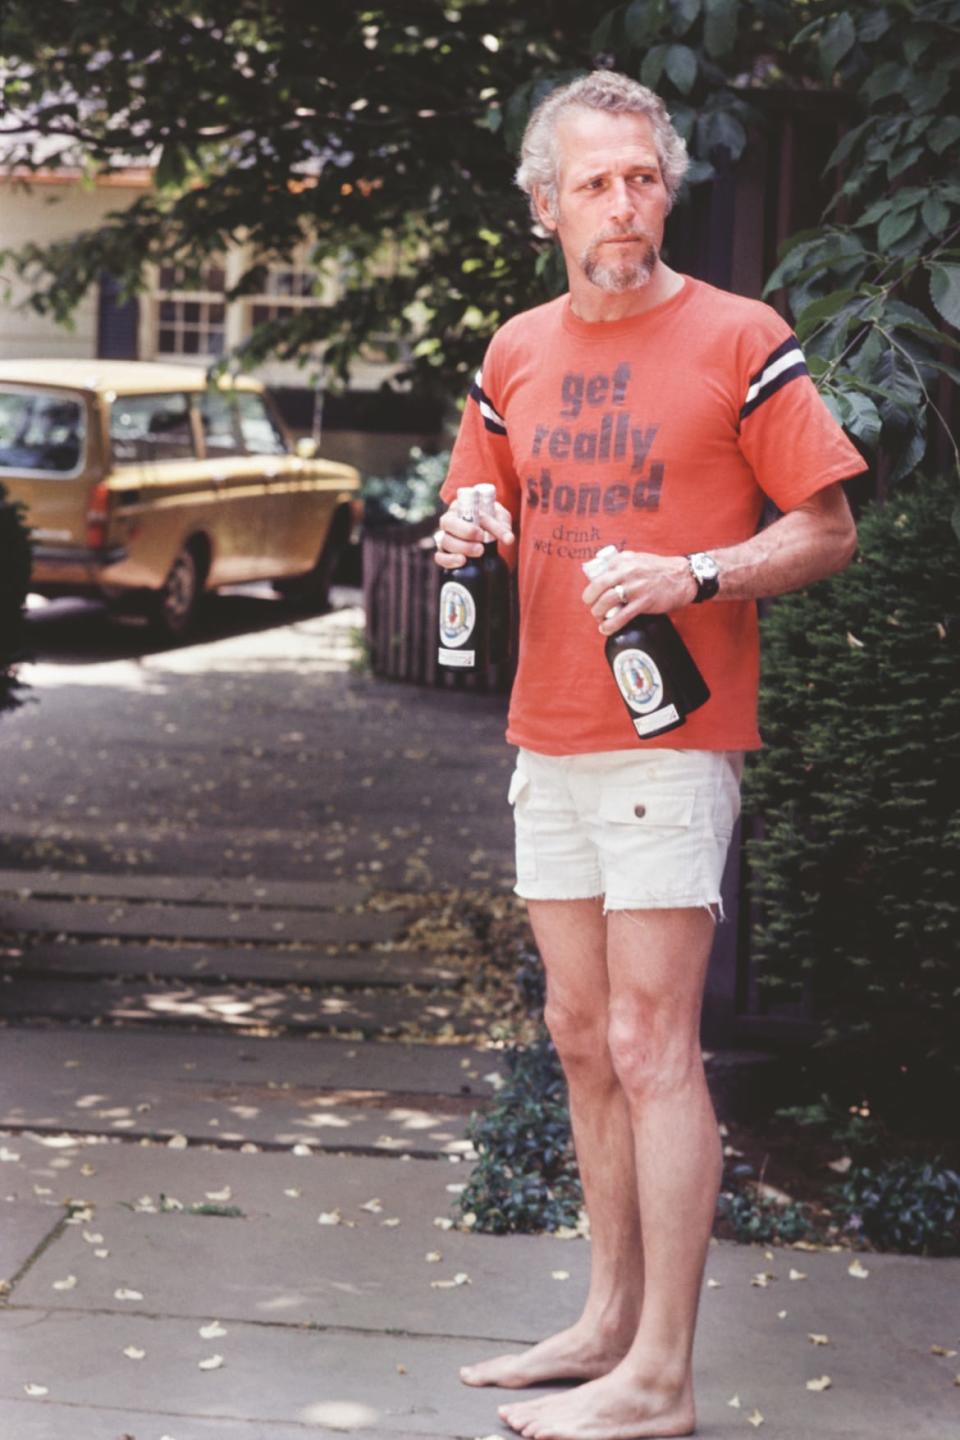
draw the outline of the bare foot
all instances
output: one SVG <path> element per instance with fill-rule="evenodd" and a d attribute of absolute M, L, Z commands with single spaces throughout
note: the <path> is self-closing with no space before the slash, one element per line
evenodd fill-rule
<path fill-rule="evenodd" d="M 692 1386 L 689 1379 L 678 1389 L 628 1373 L 625 1366 L 619 1365 L 611 1372 L 572 1391 L 532 1401 L 507 1404 L 498 1407 L 500 1418 L 526 1440 L 640 1440 L 645 1437 L 675 1437 L 693 1434 L 696 1425 Z"/>
<path fill-rule="evenodd" d="M 616 1366 L 629 1348 L 633 1329 L 620 1340 L 599 1338 L 595 1329 L 579 1324 L 548 1338 L 521 1354 L 509 1354 L 460 1368 L 460 1378 L 465 1384 L 475 1386 L 497 1386 L 505 1388 L 523 1388 L 555 1380 L 591 1380 L 604 1375 Z"/>

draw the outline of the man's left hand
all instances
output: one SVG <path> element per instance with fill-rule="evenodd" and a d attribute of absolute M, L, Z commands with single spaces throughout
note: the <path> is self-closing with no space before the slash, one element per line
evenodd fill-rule
<path fill-rule="evenodd" d="M 602 575 L 591 581 L 582 594 L 582 599 L 598 622 L 601 634 L 608 636 L 623 628 L 626 622 L 638 614 L 667 613 L 681 609 L 692 603 L 697 593 L 697 585 L 685 556 L 667 556 L 623 550 L 608 566 Z M 616 613 L 607 617 L 615 606 Z"/>

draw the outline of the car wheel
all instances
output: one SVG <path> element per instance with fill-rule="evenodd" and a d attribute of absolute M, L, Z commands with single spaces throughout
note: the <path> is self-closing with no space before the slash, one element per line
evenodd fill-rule
<path fill-rule="evenodd" d="M 194 623 L 203 593 L 203 577 L 199 557 L 195 546 L 188 544 L 178 553 L 160 590 L 154 598 L 151 613 L 152 627 L 162 638 L 174 640 L 184 637 Z"/>

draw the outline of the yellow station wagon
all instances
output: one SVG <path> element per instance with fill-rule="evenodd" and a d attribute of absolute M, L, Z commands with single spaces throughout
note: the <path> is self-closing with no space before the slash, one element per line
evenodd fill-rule
<path fill-rule="evenodd" d="M 188 632 L 204 590 L 235 583 L 269 579 L 294 602 L 318 608 L 325 604 L 332 573 L 360 518 L 359 475 L 351 466 L 320 460 L 311 440 L 294 446 L 261 384 L 245 377 L 210 387 L 204 369 L 142 362 L 38 360 L 0 362 L 0 480 L 13 498 L 24 501 L 33 541 L 32 590 L 44 596 L 87 595 L 146 609 L 161 632 L 174 639 Z"/>

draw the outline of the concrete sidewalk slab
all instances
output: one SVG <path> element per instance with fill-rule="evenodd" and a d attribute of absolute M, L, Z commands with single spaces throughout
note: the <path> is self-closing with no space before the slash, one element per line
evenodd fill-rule
<path fill-rule="evenodd" d="M 13 1277 L 47 1239 L 52 1236 L 62 1219 L 60 1209 L 23 1199 L 15 1204 L 0 1204 L 0 1280 L 8 1280 Z M 0 1171 L 0 1182 L 5 1178 Z"/>
<path fill-rule="evenodd" d="M 149 945 L 42 942 L 29 948 L 20 958 L 6 958 L 2 965 L 7 974 L 30 976 L 51 974 L 85 976 L 153 975 L 166 978 L 214 980 L 221 977 L 250 982 L 354 986 L 372 985 L 395 986 L 414 984 L 420 986 L 456 985 L 463 982 L 464 972 L 437 959 L 433 952 L 390 949 L 330 954 L 307 950 L 196 946 L 187 948 L 165 945 Z"/>
<path fill-rule="evenodd" d="M 149 902 L 139 904 L 33 899 L 26 901 L 0 898 L 0 926 L 27 934 L 59 934 L 157 939 L 248 941 L 326 943 L 375 943 L 397 938 L 411 918 L 409 913 L 397 911 L 284 911 L 281 919 L 272 911 L 193 905 L 165 905 Z"/>
<path fill-rule="evenodd" d="M 34 1095 L 49 1084 L 54 1103 L 73 1094 L 97 1091 L 118 1105 L 128 1101 L 131 1085 L 148 1082 L 160 1085 L 187 1077 L 199 1082 L 223 1084 L 231 1095 L 247 1087 L 275 1084 L 389 1091 L 404 1095 L 471 1095 L 488 1099 L 494 1086 L 483 1077 L 504 1073 L 502 1052 L 457 1045 L 416 1045 L 397 1042 L 349 1041 L 326 1038 L 232 1036 L 217 1034 L 86 1029 L 59 1030 L 42 1027 L 10 1026 L 0 1032 L 0 1093 L 14 1097 L 21 1085 L 33 1087 Z"/>
<path fill-rule="evenodd" d="M 128 1316 L 46 1314 L 0 1315 L 0 1335 L 6 1356 L 0 1410 L 18 1440 L 112 1440 L 121 1434 L 122 1417 L 135 1440 L 184 1440 L 256 1436 L 277 1440 L 288 1435 L 360 1433 L 396 1437 L 476 1437 L 496 1431 L 496 1392 L 469 1389 L 458 1382 L 459 1365 L 497 1353 L 497 1345 L 441 1339 L 420 1340 L 407 1336 L 368 1336 L 300 1330 L 289 1324 L 247 1325 L 223 1321 L 226 1335 L 205 1341 L 198 1333 L 199 1321 Z M 19 1428 L 31 1415 L 35 1423 L 58 1412 L 67 1426 L 61 1430 Z M 22 1393 L 23 1383 L 47 1384 L 49 1396 L 29 1401 Z M 219 1353 L 225 1363 L 215 1370 L 200 1371 L 198 1361 Z M 122 1353 L 130 1345 L 146 1351 L 142 1360 L 133 1361 Z M 102 1410 L 105 1395 L 110 1394 L 111 1409 Z"/>
<path fill-rule="evenodd" d="M 397 994 L 352 989 L 339 994 L 310 989 L 245 985 L 223 982 L 201 984 L 158 980 L 154 982 L 122 976 L 110 981 L 78 977 L 35 979 L 17 977 L 0 992 L 0 1014 L 14 1020 L 107 1021 L 156 1027 L 177 1026 L 232 1028 L 267 1026 L 289 1030 L 334 1031 L 371 1036 L 395 1036 L 410 1028 L 428 1035 L 486 1035 L 490 1017 L 484 1012 L 461 1014 L 456 999 L 441 995 Z"/>
<path fill-rule="evenodd" d="M 171 876 L 140 873 L 102 874 L 61 870 L 40 871 L 1 869 L 0 874 L 0 895 L 21 898 L 111 898 L 246 906 L 261 908 L 291 908 L 321 910 L 361 904 L 371 893 L 370 886 L 351 881 L 323 879 L 295 882 L 228 879 L 209 876 Z"/>

